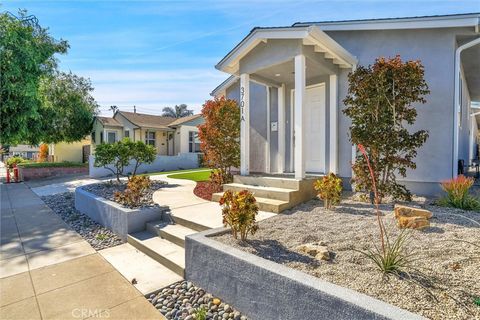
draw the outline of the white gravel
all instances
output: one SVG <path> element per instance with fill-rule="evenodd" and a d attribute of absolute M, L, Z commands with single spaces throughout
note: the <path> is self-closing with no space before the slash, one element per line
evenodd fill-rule
<path fill-rule="evenodd" d="M 116 235 L 116 234 L 92 220 L 92 219 L 76 210 L 74 204 L 74 192 L 67 192 L 41 197 L 41 199 L 74 230 L 78 233 L 97 251 L 103 249 L 116 246 L 125 242 Z"/>
<path fill-rule="evenodd" d="M 284 265 L 294 268 L 339 285 L 350 288 L 429 318 L 437 320 L 452 319 L 480 319 L 480 307 L 473 302 L 480 294 L 480 212 L 466 211 L 434 206 L 427 203 L 420 205 L 433 212 L 431 227 L 424 231 L 413 231 L 407 247 L 409 252 L 415 252 L 414 268 L 419 271 L 409 270 L 412 276 L 426 275 L 429 281 L 411 281 L 393 276 L 383 277 L 370 259 L 352 249 L 364 251 L 379 243 L 379 233 L 372 205 L 351 200 L 345 200 L 332 211 L 325 210 L 317 199 L 279 215 L 259 222 L 259 231 L 245 243 L 236 240 L 229 234 L 217 237 L 217 240 Z M 297 250 L 298 245 L 312 242 L 325 242 L 336 257 L 331 262 L 317 261 Z M 393 205 L 382 205 L 387 227 L 393 235 L 399 233 L 392 214 Z M 464 241 L 476 243 L 476 247 Z"/>

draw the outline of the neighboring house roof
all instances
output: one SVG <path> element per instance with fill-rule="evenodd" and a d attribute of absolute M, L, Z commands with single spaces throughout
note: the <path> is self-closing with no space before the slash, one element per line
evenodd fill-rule
<path fill-rule="evenodd" d="M 115 119 L 110 117 L 97 116 L 96 118 L 105 126 L 119 127 L 123 127 L 124 126 Z"/>
<path fill-rule="evenodd" d="M 200 114 L 195 114 L 197 115 L 193 115 L 179 118 L 170 123 L 169 126 L 172 127 L 178 126 L 183 124 L 197 119 L 202 117 L 202 115 Z"/>
<path fill-rule="evenodd" d="M 139 127 L 158 129 L 169 129 L 169 124 L 173 122 L 176 118 L 168 117 L 163 117 L 163 116 L 144 114 L 135 112 L 117 111 L 122 115 L 129 121 L 135 125 Z"/>

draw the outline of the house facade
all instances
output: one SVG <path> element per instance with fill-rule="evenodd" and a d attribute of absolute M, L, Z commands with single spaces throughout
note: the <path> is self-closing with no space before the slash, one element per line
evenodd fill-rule
<path fill-rule="evenodd" d="M 411 130 L 427 129 L 431 137 L 419 150 L 416 159 L 417 169 L 407 173 L 407 177 L 401 180 L 413 193 L 431 195 L 439 192 L 439 182 L 457 176 L 459 159 L 468 165 L 477 157 L 477 136 L 480 120 L 476 114 L 475 103 L 480 101 L 480 36 L 479 29 L 480 13 L 457 15 L 390 19 L 295 23 L 289 27 L 255 28 L 217 64 L 215 68 L 232 75 L 211 93 L 215 96 L 224 96 L 238 101 L 241 109 L 241 176 L 257 173 L 292 175 L 295 179 L 303 179 L 310 174 L 337 173 L 347 186 L 352 176 L 351 164 L 357 151 L 348 139 L 350 121 L 342 112 L 348 87 L 348 74 L 359 65 L 373 64 L 376 58 L 400 56 L 405 60 L 420 60 L 425 68 L 425 78 L 431 92 L 426 98 L 427 103 L 417 107 L 418 117 Z"/>
<path fill-rule="evenodd" d="M 134 112 L 116 111 L 113 117 L 105 117 L 97 116 L 94 121 L 92 132 L 92 154 L 96 144 L 117 142 L 125 138 L 129 138 L 134 141 L 142 141 L 150 145 L 154 146 L 157 151 L 157 155 L 173 156 L 182 153 L 200 153 L 198 137 L 198 130 L 197 126 L 203 123 L 203 117 L 200 115 L 193 115 L 177 119 L 169 117 L 145 114 Z"/>

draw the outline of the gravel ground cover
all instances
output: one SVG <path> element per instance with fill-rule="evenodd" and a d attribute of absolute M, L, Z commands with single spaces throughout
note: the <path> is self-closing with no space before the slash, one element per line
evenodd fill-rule
<path fill-rule="evenodd" d="M 116 182 L 109 181 L 87 185 L 82 187 L 85 190 L 96 195 L 112 201 L 116 202 L 114 195 L 117 191 L 121 192 L 125 191 L 127 187 L 126 183 L 120 184 Z M 156 180 L 151 180 L 151 186 L 143 195 L 139 206 L 130 208 L 138 208 L 153 207 L 158 205 L 153 200 L 153 193 L 161 188 L 168 186 L 167 182 Z"/>
<path fill-rule="evenodd" d="M 179 281 L 161 290 L 156 294 L 152 294 L 146 299 L 151 303 L 168 319 L 181 320 L 195 320 L 195 311 L 199 309 L 204 309 L 206 313 L 206 319 L 213 320 L 227 319 L 240 320 L 247 320 L 247 318 L 236 311 L 229 305 L 207 293 L 202 289 L 195 286 L 192 282 L 184 281 Z"/>
<path fill-rule="evenodd" d="M 74 205 L 75 197 L 74 192 L 66 192 L 63 193 L 42 197 L 42 200 L 74 230 L 82 236 L 95 250 L 99 250 L 115 246 L 124 243 L 124 242 L 112 232 L 94 221 L 89 217 L 76 210 Z"/>
<path fill-rule="evenodd" d="M 372 248 L 374 244 L 380 245 L 379 232 L 375 214 L 371 205 L 350 199 L 346 199 L 332 211 L 324 210 L 319 200 L 314 200 L 271 218 L 259 222 L 259 230 L 244 243 L 236 240 L 229 234 L 216 237 L 216 240 L 276 262 L 302 271 L 330 282 L 358 291 L 434 320 L 455 319 L 480 319 L 480 306 L 474 302 L 480 298 L 480 212 L 466 211 L 435 206 L 427 201 L 417 204 L 433 212 L 430 227 L 423 231 L 409 231 L 409 240 L 406 247 L 408 252 L 414 254 L 414 268 L 402 277 L 382 275 L 371 261 L 355 249 L 365 251 Z M 326 244 L 335 257 L 330 261 L 319 261 L 301 252 L 297 247 L 303 244 L 313 242 Z M 385 222 L 391 236 L 398 235 L 399 231 L 395 224 L 392 205 L 382 205 L 381 209 L 385 216 Z"/>

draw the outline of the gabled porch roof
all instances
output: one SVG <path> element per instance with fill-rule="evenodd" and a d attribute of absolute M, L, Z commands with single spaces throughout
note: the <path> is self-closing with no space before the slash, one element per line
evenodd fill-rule
<path fill-rule="evenodd" d="M 341 68 L 351 68 L 355 67 L 358 61 L 355 57 L 339 44 L 316 26 L 304 26 L 300 27 L 255 28 L 233 49 L 215 66 L 219 70 L 235 75 L 239 75 L 239 64 L 241 59 L 245 56 L 259 44 L 263 42 L 267 42 L 272 39 L 302 40 L 304 45 L 314 46 L 315 52 L 324 53 L 326 59 L 332 59 L 333 63 L 337 65 Z"/>

